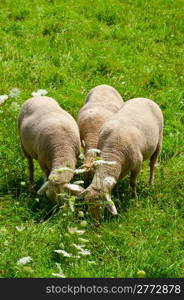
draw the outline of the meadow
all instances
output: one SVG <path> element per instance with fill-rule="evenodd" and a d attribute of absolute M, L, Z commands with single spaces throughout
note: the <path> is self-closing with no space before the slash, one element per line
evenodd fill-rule
<path fill-rule="evenodd" d="M 141 277 L 172 278 L 184 277 L 184 121 L 184 9 L 182 0 L 87 0 L 18 0 L 0 0 L 0 95 L 9 95 L 8 99 L 0 104 L 0 277 Z M 48 91 L 48 95 L 56 99 L 60 105 L 76 118 L 78 112 L 91 88 L 103 83 L 111 85 L 119 91 L 125 101 L 135 97 L 147 97 L 158 103 L 164 114 L 164 133 L 163 148 L 156 172 L 155 184 L 150 187 L 148 183 L 149 167 L 146 161 L 138 178 L 138 199 L 130 200 L 129 177 L 119 181 L 113 193 L 113 197 L 118 209 L 118 217 L 113 217 L 106 212 L 100 228 L 94 227 L 89 217 L 85 204 L 77 201 L 74 213 L 68 206 L 63 208 L 63 203 L 54 203 L 29 191 L 29 186 L 27 162 L 22 153 L 17 132 L 17 118 L 21 104 L 30 97 L 33 91 L 44 89 Z M 42 183 L 41 170 L 36 162 L 36 177 L 37 189 Z M 71 204 L 75 199 L 66 195 L 65 203 Z M 29 262 L 23 264 L 19 259 L 29 257 Z M 12 93 L 15 88 L 21 93 Z M 83 178 L 78 175 L 75 180 Z"/>

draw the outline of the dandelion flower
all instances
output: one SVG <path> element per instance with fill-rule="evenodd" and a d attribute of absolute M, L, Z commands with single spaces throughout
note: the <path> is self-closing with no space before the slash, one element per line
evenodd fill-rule
<path fill-rule="evenodd" d="M 17 261 L 17 265 L 24 265 L 32 261 L 32 258 L 29 256 L 25 257 L 24 257 L 20 259 Z"/>
<path fill-rule="evenodd" d="M 12 98 L 16 98 L 19 97 L 20 93 L 20 90 L 17 88 L 13 88 L 10 92 L 9 96 Z"/>
<path fill-rule="evenodd" d="M 35 96 L 44 96 L 48 93 L 47 90 L 43 89 L 41 89 L 37 90 L 35 93 L 35 91 L 31 93 L 33 94 L 30 95 Z"/>
<path fill-rule="evenodd" d="M 0 106 L 2 104 L 8 99 L 8 95 L 0 95 Z"/>

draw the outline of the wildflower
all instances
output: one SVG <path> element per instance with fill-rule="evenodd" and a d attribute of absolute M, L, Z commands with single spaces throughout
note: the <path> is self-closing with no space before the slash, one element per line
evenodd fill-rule
<path fill-rule="evenodd" d="M 100 154 L 102 152 L 98 149 L 92 148 L 88 150 L 87 153 L 96 153 Z"/>
<path fill-rule="evenodd" d="M 19 97 L 20 93 L 20 90 L 17 88 L 13 88 L 10 92 L 9 96 L 12 98 L 16 98 Z"/>
<path fill-rule="evenodd" d="M 26 228 L 23 226 L 16 226 L 15 229 L 16 227 L 17 231 L 21 232 L 22 231 Z"/>
<path fill-rule="evenodd" d="M 76 234 L 80 235 L 84 234 L 85 231 L 83 230 L 79 230 L 75 227 L 68 227 L 68 232 L 71 234 Z"/>
<path fill-rule="evenodd" d="M 32 258 L 29 256 L 25 257 L 24 257 L 20 259 L 17 261 L 17 265 L 24 265 L 32 261 Z"/>
<path fill-rule="evenodd" d="M 138 277 L 143 278 L 144 278 L 146 274 L 144 270 L 139 270 L 137 273 Z"/>
<path fill-rule="evenodd" d="M 8 99 L 8 95 L 0 95 L 0 104 L 2 104 Z"/>
<path fill-rule="evenodd" d="M 114 161 L 110 161 L 100 160 L 96 160 L 94 163 L 95 166 L 104 165 L 102 164 L 110 165 L 114 165 L 117 163 Z"/>
<path fill-rule="evenodd" d="M 79 251 L 78 254 L 85 255 L 90 255 L 91 253 L 88 249 L 84 249 L 85 245 L 81 244 L 83 245 L 73 243 L 72 245 Z"/>
<path fill-rule="evenodd" d="M 82 168 L 84 169 L 78 169 L 74 170 L 75 175 L 76 174 L 80 174 L 86 172 L 86 168 Z"/>
<path fill-rule="evenodd" d="M 12 102 L 11 104 L 11 108 L 15 111 L 18 111 L 20 109 L 20 105 L 16 102 Z"/>
<path fill-rule="evenodd" d="M 79 211 L 78 213 L 78 217 L 83 218 L 84 216 L 84 212 L 83 211 Z"/>
<path fill-rule="evenodd" d="M 86 249 L 82 249 L 82 250 L 78 252 L 78 254 L 85 255 L 91 255 L 91 252 L 90 251 Z"/>
<path fill-rule="evenodd" d="M 35 93 L 35 91 L 31 93 L 33 94 L 30 95 L 35 96 L 44 96 L 48 93 L 47 90 L 43 89 L 41 89 L 37 90 Z"/>
<path fill-rule="evenodd" d="M 53 276 L 61 278 L 65 278 L 65 276 L 63 272 L 59 263 L 56 263 L 56 266 L 59 272 L 60 273 L 52 273 Z"/>
<path fill-rule="evenodd" d="M 73 182 L 73 184 L 80 185 L 80 184 L 84 184 L 84 181 L 83 180 L 80 180 Z"/>
<path fill-rule="evenodd" d="M 65 257 L 72 257 L 72 255 L 64 250 L 55 250 L 53 251 L 59 254 L 61 254 Z"/>

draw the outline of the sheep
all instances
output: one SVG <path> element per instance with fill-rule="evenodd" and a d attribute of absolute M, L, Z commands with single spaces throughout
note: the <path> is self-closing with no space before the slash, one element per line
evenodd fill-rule
<path fill-rule="evenodd" d="M 120 177 L 123 178 L 130 172 L 130 184 L 132 191 L 132 197 L 137 197 L 136 188 L 136 180 L 141 168 L 142 162 L 149 159 L 150 161 L 150 172 L 149 183 L 153 185 L 155 165 L 158 157 L 161 151 L 163 132 L 163 115 L 158 105 L 151 100 L 144 98 L 135 98 L 125 102 L 122 108 L 109 120 L 102 126 L 99 137 L 98 147 L 101 151 L 101 164 L 97 161 L 99 164 L 92 181 L 88 188 L 79 195 L 80 198 L 85 198 L 89 204 L 90 211 L 93 218 L 99 220 L 101 215 L 100 210 L 100 201 L 101 199 L 113 215 L 117 215 L 117 210 L 114 204 L 111 200 L 111 192 Z"/>
<path fill-rule="evenodd" d="M 71 115 L 61 108 L 57 102 L 53 99 L 45 96 L 35 96 L 24 102 L 18 117 L 18 128 L 22 149 L 28 161 L 30 182 L 33 187 L 34 183 L 34 166 L 33 159 L 37 160 L 43 172 L 45 178 L 43 186 L 39 189 L 38 194 L 42 194 L 46 192 L 47 197 L 51 199 L 56 199 L 58 193 L 63 189 L 67 190 L 76 195 L 83 190 L 81 186 L 70 184 L 70 180 L 72 179 L 78 155 L 80 154 L 80 149 L 81 145 L 80 140 L 79 130 L 76 122 Z"/>
<path fill-rule="evenodd" d="M 90 169 L 96 156 L 96 154 L 100 152 L 97 148 L 99 133 L 101 126 L 117 112 L 123 104 L 123 100 L 119 93 L 112 87 L 108 85 L 103 84 L 95 87 L 88 93 L 84 106 L 80 110 L 78 114 L 77 122 L 79 127 L 82 144 L 84 148 L 84 153 L 85 157 L 84 162 L 81 168 L 84 168 L 84 171 Z"/>

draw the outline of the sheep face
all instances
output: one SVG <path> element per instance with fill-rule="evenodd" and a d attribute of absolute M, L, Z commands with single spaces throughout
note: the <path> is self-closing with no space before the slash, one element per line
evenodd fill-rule
<path fill-rule="evenodd" d="M 65 192 L 65 191 L 77 196 L 82 192 L 85 190 L 80 186 L 76 184 L 65 183 L 63 184 L 54 184 L 50 181 L 46 181 L 42 186 L 37 193 L 38 195 L 42 195 L 46 193 L 46 196 L 51 200 L 56 200 L 58 196 L 62 191 Z"/>
<path fill-rule="evenodd" d="M 117 211 L 115 206 L 112 200 L 111 201 L 110 191 L 107 189 L 100 190 L 95 188 L 91 186 L 90 185 L 87 189 L 82 192 L 79 196 L 79 198 L 84 198 L 87 203 L 88 203 L 89 207 L 89 211 L 93 219 L 97 220 L 98 222 L 101 218 L 101 213 L 103 209 L 104 205 L 113 215 L 117 215 Z"/>

